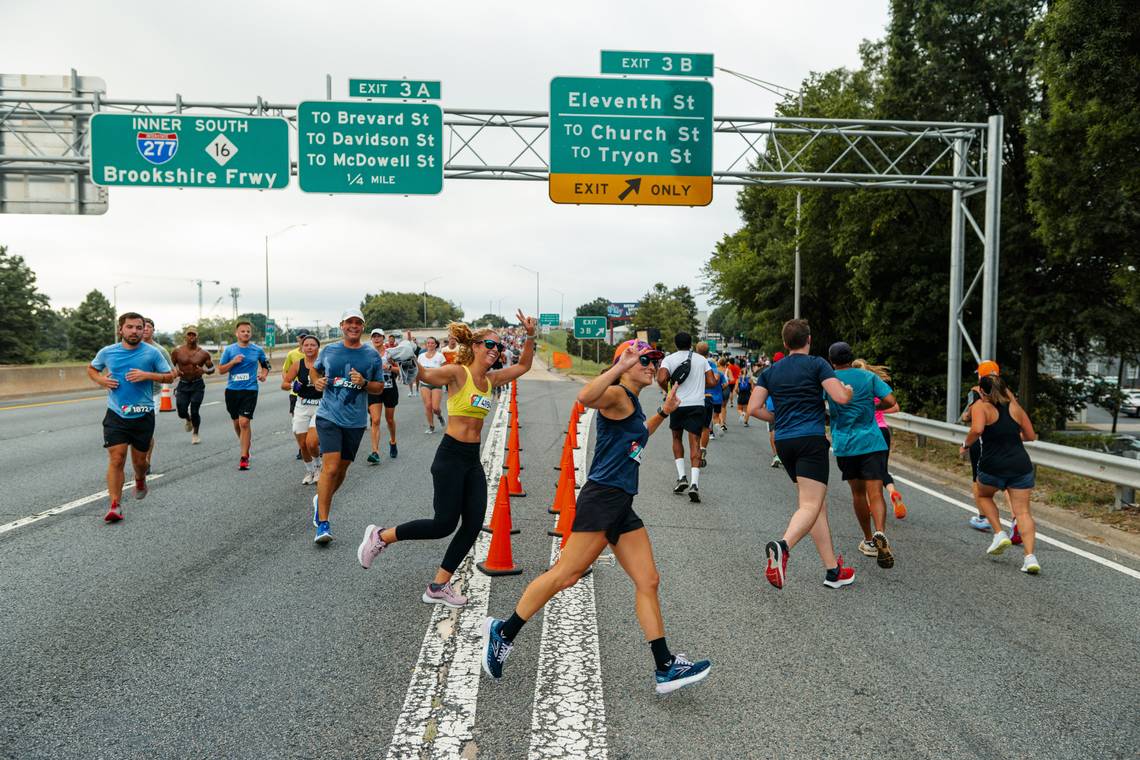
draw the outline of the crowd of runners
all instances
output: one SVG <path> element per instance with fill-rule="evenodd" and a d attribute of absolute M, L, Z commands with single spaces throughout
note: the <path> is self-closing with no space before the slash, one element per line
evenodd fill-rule
<path fill-rule="evenodd" d="M 864 537 L 857 548 L 885 571 L 896 565 L 895 548 L 887 536 L 888 500 L 896 521 L 907 517 L 907 507 L 889 472 L 890 431 L 884 416 L 899 411 L 888 369 L 857 358 L 847 342 L 832 343 L 825 357 L 813 355 L 809 323 L 795 318 L 782 326 L 783 351 L 767 356 L 711 356 L 708 343 L 679 331 L 669 355 L 638 339 L 617 346 L 610 368 L 581 389 L 577 401 L 597 411 L 594 451 L 569 537 L 555 565 L 531 582 L 507 619 L 486 619 L 483 668 L 497 680 L 522 626 L 557 593 L 574 585 L 608 545 L 635 584 L 637 616 L 653 658 L 657 692 L 666 693 L 706 678 L 712 664 L 669 651 L 657 595 L 658 575 L 646 527 L 633 509 L 642 455 L 650 436 L 667 421 L 676 471 L 673 493 L 701 503 L 700 479 L 709 464 L 709 442 L 727 434 L 733 405 L 741 428 L 755 418 L 767 422 L 773 467 L 783 467 L 796 490 L 792 514 L 783 535 L 766 543 L 766 580 L 777 589 L 785 587 L 791 551 L 809 535 L 821 560 L 824 586 L 838 589 L 854 582 L 855 571 L 834 549 L 826 499 L 832 456 L 850 491 L 855 522 Z M 303 473 L 300 484 L 317 486 L 311 500 L 315 544 L 330 543 L 333 500 L 369 431 L 369 465 L 381 463 L 380 428 L 388 429 L 388 457 L 399 457 L 395 411 L 403 392 L 422 403 L 426 436 L 444 431 L 430 469 L 434 490 L 432 517 L 386 527 L 368 524 L 356 555 L 365 570 L 397 542 L 451 538 L 436 572 L 421 594 L 424 602 L 462 608 L 468 600 L 451 581 L 484 524 L 488 491 L 479 449 L 483 424 L 500 390 L 532 369 L 537 320 L 518 312 L 518 327 L 500 330 L 451 323 L 444 342 L 373 328 L 365 341 L 365 317 L 353 308 L 340 315 L 341 340 L 322 345 L 317 336 L 302 334 L 279 370 Z M 88 366 L 88 376 L 109 393 L 102 433 L 107 454 L 108 522 L 121 521 L 126 458 L 131 457 L 135 500 L 144 499 L 154 450 L 155 412 L 162 386 L 176 382 L 176 408 L 194 445 L 201 441 L 201 416 L 206 374 L 226 374 L 225 402 L 237 443 L 239 471 L 251 469 L 252 423 L 262 385 L 274 370 L 264 350 L 252 342 L 252 324 L 240 321 L 216 365 L 192 325 L 184 330 L 184 342 L 169 353 L 153 341 L 154 322 L 130 311 L 117 319 L 120 342 L 102 348 Z M 973 529 L 996 532 L 986 552 L 996 556 L 1014 544 L 1024 544 L 1023 573 L 1041 572 L 1034 553 L 1035 527 L 1028 501 L 1035 474 L 1022 442 L 1035 439 L 1031 421 L 1003 382 L 996 362 L 981 362 L 962 420 L 970 425 L 960 453 L 971 458 L 978 515 L 969 522 Z M 1002 528 L 994 496 L 1004 490 L 1015 519 L 1010 534 Z M 654 413 L 645 415 L 640 395 L 656 384 L 663 400 Z"/>

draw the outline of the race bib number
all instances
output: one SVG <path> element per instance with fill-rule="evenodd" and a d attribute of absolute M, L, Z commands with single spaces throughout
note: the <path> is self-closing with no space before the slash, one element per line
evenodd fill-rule
<path fill-rule="evenodd" d="M 152 412 L 153 406 L 136 404 L 137 405 L 121 405 L 120 409 L 123 414 L 142 414 Z"/>
<path fill-rule="evenodd" d="M 304 406 L 314 406 L 319 405 L 320 399 L 301 398 L 300 403 Z"/>
<path fill-rule="evenodd" d="M 342 388 L 359 390 L 362 386 L 354 384 L 350 378 L 340 377 L 333 377 L 331 383 L 332 386 Z"/>
<path fill-rule="evenodd" d="M 231 374 L 230 377 L 233 381 L 237 382 L 244 381 L 248 381 L 251 377 L 250 373 L 238 373 L 236 374 Z"/>
<path fill-rule="evenodd" d="M 391 375 L 386 373 L 384 376 L 384 387 L 387 389 L 394 388 L 395 386 L 393 378 Z"/>
<path fill-rule="evenodd" d="M 630 445 L 628 456 L 633 460 L 640 465 L 644 451 L 644 447 L 637 441 L 633 441 Z"/>
<path fill-rule="evenodd" d="M 475 408 L 487 411 L 490 411 L 491 407 L 491 398 L 478 394 L 471 396 L 470 405 Z"/>

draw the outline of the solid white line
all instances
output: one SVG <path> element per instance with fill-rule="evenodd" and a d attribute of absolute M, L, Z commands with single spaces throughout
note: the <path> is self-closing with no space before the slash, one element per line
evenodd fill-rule
<path fill-rule="evenodd" d="M 1064 550 L 1136 579 L 1140 579 L 1140 571 L 1131 568 L 1038 532 L 1036 536 L 1037 540 Z M 909 479 L 895 475 L 895 480 L 928 494 L 973 514 L 979 514 L 978 509 L 974 506 L 947 496 L 933 489 L 929 488 Z M 1001 518 L 1001 523 L 1007 527 L 1011 527 L 1011 521 Z"/>
<path fill-rule="evenodd" d="M 468 604 L 461 611 L 435 604 L 386 756 L 390 760 L 402 760 L 409 757 L 452 758 L 474 756 L 474 727 L 481 670 L 481 626 L 487 612 L 491 578 L 474 569 L 476 558 L 486 557 L 490 541 L 489 534 L 481 531 L 475 545 L 455 573 L 455 582 L 468 597 Z M 484 447 L 482 459 L 488 482 L 488 515 L 493 507 L 502 467 L 506 438 L 507 402 L 505 396 L 498 404 Z M 440 677 L 446 668 L 446 680 Z"/>
<path fill-rule="evenodd" d="M 34 523 L 52 516 L 60 514 L 109 496 L 108 490 L 103 490 L 97 493 L 43 511 L 0 526 L 0 535 L 8 532 Z M 148 476 L 148 483 L 163 477 L 162 473 Z"/>
<path fill-rule="evenodd" d="M 594 758 L 604 760 L 608 755 L 593 573 L 570 588 L 555 595 L 545 606 L 533 705 L 531 732 L 528 760 L 545 760 L 549 758 Z M 578 432 L 578 449 L 573 453 L 580 479 L 584 485 L 587 446 L 590 424 L 595 412 L 591 408 L 580 418 Z M 552 538 L 550 561 L 553 566 L 560 554 L 560 538 Z"/>

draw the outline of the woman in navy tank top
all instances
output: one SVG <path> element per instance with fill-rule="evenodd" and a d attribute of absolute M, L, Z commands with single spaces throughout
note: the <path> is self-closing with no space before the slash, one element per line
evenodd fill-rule
<path fill-rule="evenodd" d="M 586 484 L 578 496 L 572 531 L 555 565 L 528 585 L 508 621 L 488 617 L 484 623 L 483 669 L 493 678 L 500 679 L 504 663 L 523 624 L 535 614 L 558 592 L 572 587 L 591 566 L 607 545 L 611 545 L 619 563 L 634 582 L 636 593 L 636 613 L 652 653 L 655 666 L 655 690 L 661 695 L 705 679 L 711 666 L 708 660 L 691 661 L 682 654 L 672 655 L 666 644 L 658 594 L 658 575 L 647 530 L 631 506 L 638 487 L 638 470 L 648 438 L 678 405 L 675 386 L 659 409 L 647 420 L 637 397 L 642 389 L 653 383 L 663 353 L 643 341 L 631 340 L 616 347 L 613 366 L 582 389 L 577 398 L 584 406 L 598 410 L 595 450 Z"/>

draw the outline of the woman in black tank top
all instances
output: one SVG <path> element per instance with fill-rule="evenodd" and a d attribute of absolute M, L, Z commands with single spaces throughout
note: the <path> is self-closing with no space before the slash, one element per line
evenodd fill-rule
<path fill-rule="evenodd" d="M 999 513 L 994 498 L 997 491 L 1005 490 L 1023 542 L 1025 557 L 1021 570 L 1034 575 L 1041 570 L 1034 553 L 1035 541 L 1035 522 L 1030 510 L 1030 497 L 1034 482 L 1034 467 L 1022 442 L 1035 440 L 1036 436 L 1030 419 L 996 374 L 981 378 L 978 388 L 982 398 L 971 407 L 971 427 L 962 447 L 964 452 L 977 441 L 981 441 L 981 455 L 978 465 L 975 500 L 979 510 L 997 531 L 987 552 L 996 557 L 1012 544 L 1010 537 L 1001 526 Z"/>

